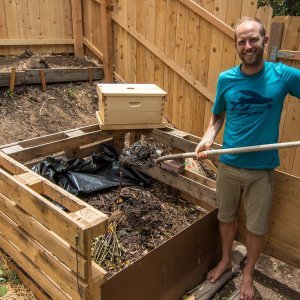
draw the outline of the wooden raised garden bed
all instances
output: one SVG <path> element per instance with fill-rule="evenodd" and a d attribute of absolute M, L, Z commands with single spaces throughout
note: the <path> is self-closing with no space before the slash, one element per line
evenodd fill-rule
<path fill-rule="evenodd" d="M 0 223 L 0 240 L 1 246 L 23 271 L 27 273 L 35 284 L 48 294 L 44 298 L 65 299 L 131 299 L 178 299 L 204 279 L 207 271 L 213 265 L 220 254 L 215 205 L 215 181 L 187 170 L 182 174 L 175 174 L 163 169 L 157 165 L 151 168 L 137 167 L 140 171 L 166 184 L 180 192 L 180 197 L 205 208 L 209 213 L 127 267 L 109 278 L 106 271 L 91 261 L 92 239 L 107 231 L 107 216 L 78 198 L 70 194 L 31 171 L 27 169 L 46 156 L 60 155 L 82 158 L 101 151 L 104 143 L 110 144 L 119 151 L 123 150 L 126 130 L 100 131 L 98 125 L 93 125 L 6 145 L 0 146 Z M 299 200 L 300 178 L 279 172 L 275 172 L 277 183 L 275 188 L 270 230 L 266 238 L 265 252 L 297 267 L 300 265 L 300 241 L 297 237 L 299 225 Z M 175 151 L 192 152 L 199 141 L 198 137 L 167 127 L 163 129 L 130 130 L 130 139 L 132 143 L 143 134 L 173 147 Z M 238 240 L 244 241 L 244 230 L 239 230 Z M 238 222 L 242 223 L 244 218 L 241 212 Z M 64 211 L 57 207 L 55 203 L 65 207 Z"/>
<path fill-rule="evenodd" d="M 214 186 L 214 181 L 198 175 L 200 183 L 184 175 L 177 175 L 162 169 L 158 166 L 146 169 L 139 166 L 140 171 L 180 191 L 182 196 L 198 204 L 206 204 L 207 214 L 182 231 L 116 274 L 109 278 L 106 271 L 91 260 L 92 242 L 94 238 L 106 232 L 108 220 L 106 215 L 30 170 L 29 167 L 46 156 L 53 155 L 62 155 L 81 158 L 96 152 L 100 152 L 104 143 L 110 144 L 120 151 L 124 147 L 125 131 L 100 131 L 98 124 L 6 145 L 0 147 L 0 184 L 1 188 L 0 199 L 0 240 L 2 248 L 31 279 L 34 284 L 45 292 L 45 298 L 62 299 L 130 299 L 178 299 L 205 278 L 207 271 L 215 262 L 220 252 L 216 216 L 216 210 L 207 204 L 215 205 L 215 190 L 207 185 Z M 148 134 L 173 146 L 184 151 L 191 151 L 196 142 L 184 138 L 184 133 L 168 128 L 161 130 L 131 131 L 131 141 L 143 134 Z M 60 209 L 56 204 L 63 206 L 65 210 Z"/>

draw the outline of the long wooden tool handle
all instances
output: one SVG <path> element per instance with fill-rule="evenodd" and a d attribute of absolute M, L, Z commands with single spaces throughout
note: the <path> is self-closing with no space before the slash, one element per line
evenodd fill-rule
<path fill-rule="evenodd" d="M 251 152 L 270 150 L 283 148 L 298 147 L 300 146 L 300 141 L 296 141 L 292 142 L 278 143 L 251 146 L 243 147 L 232 148 L 222 149 L 216 149 L 203 151 L 203 153 L 207 154 L 208 156 L 213 155 L 229 154 L 233 154 Z M 165 161 L 166 160 L 184 158 L 190 158 L 194 157 L 194 152 L 186 152 L 188 153 L 183 153 L 164 156 L 160 157 L 155 160 L 157 162 Z"/>

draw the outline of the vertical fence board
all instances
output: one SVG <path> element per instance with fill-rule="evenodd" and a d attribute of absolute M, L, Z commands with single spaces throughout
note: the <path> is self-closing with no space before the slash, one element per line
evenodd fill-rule
<path fill-rule="evenodd" d="M 147 40 L 154 44 L 155 38 L 155 20 L 156 22 L 155 15 L 155 0 L 146 0 L 146 32 L 145 36 Z M 154 54 L 148 50 L 146 48 L 145 63 L 145 74 L 144 78 L 146 83 L 153 83 L 154 81 Z"/>
<path fill-rule="evenodd" d="M 228 69 L 235 65 L 236 57 L 235 59 L 236 53 L 236 51 L 233 40 L 227 36 L 224 36 L 224 41 L 222 59 L 222 63 L 221 70 L 223 71 Z M 238 20 L 240 19 L 242 7 L 242 0 L 232 0 L 228 2 L 226 18 L 226 24 L 227 24 L 233 28 L 235 28 L 236 25 Z"/>
<path fill-rule="evenodd" d="M 29 15 L 28 4 L 27 0 L 16 0 L 16 5 L 18 20 L 19 33 L 19 37 L 23 39 L 29 39 L 30 37 L 30 30 Z"/>
<path fill-rule="evenodd" d="M 187 23 L 188 9 L 178 1 L 177 12 L 177 18 L 176 16 L 177 21 L 176 25 L 175 54 L 175 60 L 176 64 L 184 68 L 185 66 L 186 44 Z M 184 90 L 184 86 L 188 83 L 180 77 L 181 78 L 177 78 L 177 85 L 175 81 L 175 85 L 176 93 L 173 98 L 172 120 L 172 124 L 177 128 L 181 128 L 182 124 L 182 119 L 184 96 L 183 98 Z"/>
<path fill-rule="evenodd" d="M 222 62 L 222 58 L 224 38 L 224 33 L 220 31 L 220 30 L 216 28 L 212 28 L 211 36 L 209 61 L 208 76 L 207 86 L 210 91 L 216 91 L 216 84 L 219 74 L 221 70 Z M 228 0 L 224 1 L 218 0 L 220 1 L 215 1 L 214 7 L 213 14 L 219 18 L 220 20 L 225 21 L 226 17 L 227 6 Z M 204 124 L 205 129 L 208 125 L 211 113 L 212 105 L 211 101 L 206 101 L 205 115 Z M 223 135 L 221 130 L 216 139 L 217 143 L 221 141 Z"/>
<path fill-rule="evenodd" d="M 11 39 L 16 39 L 20 38 L 19 30 L 18 25 L 18 19 L 17 10 L 17 6 L 15 1 L 4 0 L 6 17 L 7 16 L 10 16 L 6 19 L 7 23 L 7 27 L 8 37 Z"/>
<path fill-rule="evenodd" d="M 175 61 L 175 42 L 176 34 L 177 12 L 177 0 L 167 0 L 166 12 L 165 39 L 164 51 L 166 55 Z M 172 122 L 172 113 L 174 93 L 174 79 L 175 75 L 173 70 L 166 66 L 165 65 L 164 72 L 164 83 L 165 81 L 164 87 L 168 93 L 167 102 L 165 108 L 165 116 L 168 122 Z"/>
<path fill-rule="evenodd" d="M 299 140 L 300 132 L 300 106 L 299 100 L 292 96 L 288 96 L 286 100 L 285 107 L 284 118 L 281 129 L 282 130 L 280 140 L 281 142 Z M 296 51 L 300 49 L 300 17 L 288 17 L 285 23 L 284 31 L 282 40 L 280 48 L 286 50 L 292 50 Z M 299 158 L 297 157 L 299 154 L 299 150 L 295 148 L 289 149 L 283 149 L 280 151 L 281 165 L 279 169 L 285 172 L 299 175 L 299 164 L 297 166 L 297 162 L 299 163 Z M 282 62 L 299 68 L 299 63 L 292 61 L 283 61 Z M 294 30 L 297 28 L 299 30 Z"/>
<path fill-rule="evenodd" d="M 137 43 L 135 39 L 130 35 L 128 35 L 128 55 L 129 53 L 128 62 L 129 71 L 128 76 L 128 82 L 135 83 L 137 80 Z M 127 4 L 127 11 L 128 13 L 127 18 L 128 22 L 127 20 L 128 25 L 135 29 L 136 29 L 136 15 L 137 1 L 139 0 L 129 0 Z"/>
<path fill-rule="evenodd" d="M 146 16 L 146 0 L 140 0 L 138 1 L 137 2 L 136 23 L 136 28 L 138 32 L 145 36 L 146 30 L 146 26 L 145 22 Z M 145 59 L 146 51 L 144 46 L 139 43 L 137 43 L 137 83 L 141 83 L 145 82 L 145 78 L 144 74 L 145 70 Z"/>
<path fill-rule="evenodd" d="M 204 130 L 205 130 L 203 122 L 205 113 L 206 99 L 203 95 L 197 91 L 195 91 L 194 96 L 194 100 L 192 104 L 192 111 L 193 115 L 192 120 L 192 129 L 191 133 L 196 135 L 203 136 Z"/>
<path fill-rule="evenodd" d="M 4 0 L 0 0 L 0 39 L 7 39 L 8 37 L 8 28 L 7 24 L 5 7 Z M 0 47 L 1 53 L 4 55 L 8 55 L 11 53 L 9 48 L 8 47 L 4 48 L 5 47 Z"/>
<path fill-rule="evenodd" d="M 166 16 L 167 0 L 156 0 L 155 3 L 155 14 L 156 18 L 155 25 L 155 39 L 154 43 L 156 47 L 160 50 L 164 51 L 165 42 L 166 28 Z M 163 62 L 159 59 L 155 57 L 154 64 L 154 83 L 161 87 L 162 89 L 164 86 L 164 62 Z"/>

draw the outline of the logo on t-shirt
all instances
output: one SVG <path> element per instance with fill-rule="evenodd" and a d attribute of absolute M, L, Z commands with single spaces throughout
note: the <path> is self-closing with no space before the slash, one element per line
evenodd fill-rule
<path fill-rule="evenodd" d="M 248 90 L 240 90 L 239 92 L 242 94 L 237 101 L 231 101 L 232 106 L 231 111 L 239 111 L 239 115 L 263 114 L 264 111 L 272 108 L 272 104 L 273 100 L 272 98 L 264 97 L 255 92 Z"/>

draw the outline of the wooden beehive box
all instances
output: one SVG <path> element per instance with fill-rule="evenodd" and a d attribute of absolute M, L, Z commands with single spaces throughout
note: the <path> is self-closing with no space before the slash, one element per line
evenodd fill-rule
<path fill-rule="evenodd" d="M 96 114 L 99 123 L 102 130 L 109 129 L 127 129 L 150 128 L 161 128 L 165 126 L 163 122 L 163 111 L 167 93 L 156 85 L 154 84 L 97 84 L 97 92 L 99 96 L 99 110 Z"/>

